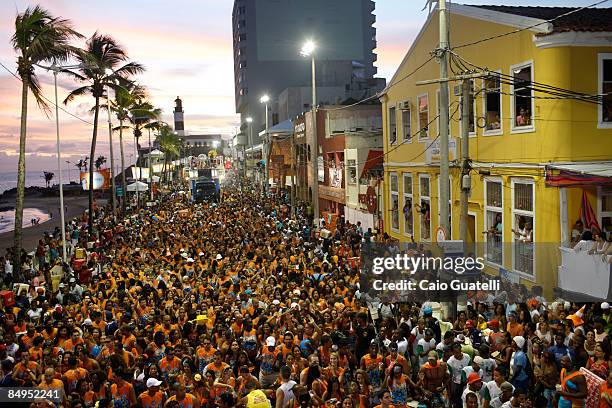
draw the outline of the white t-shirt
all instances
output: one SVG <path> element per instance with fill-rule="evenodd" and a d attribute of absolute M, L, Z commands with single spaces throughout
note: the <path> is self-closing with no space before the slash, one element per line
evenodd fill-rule
<path fill-rule="evenodd" d="M 463 368 L 468 366 L 470 363 L 470 358 L 468 354 L 462 352 L 462 358 L 458 359 L 453 355 L 448 359 L 447 364 L 449 366 L 452 380 L 455 384 L 461 384 L 461 376 Z"/>
<path fill-rule="evenodd" d="M 486 358 L 488 359 L 484 359 L 483 363 L 480 365 L 482 369 L 483 373 L 481 377 L 484 383 L 491 381 L 493 378 L 493 372 L 497 366 L 497 365 L 496 361 L 492 358 Z"/>
<path fill-rule="evenodd" d="M 407 339 L 403 338 L 402 340 L 397 341 L 398 349 L 398 353 L 402 354 L 406 353 L 407 349 L 409 344 Z"/>
<path fill-rule="evenodd" d="M 467 408 L 466 399 L 467 394 L 471 392 L 477 395 L 478 399 L 478 408 L 481 408 L 483 405 L 483 400 L 482 391 L 484 388 L 483 386 L 480 391 L 471 391 L 468 386 L 466 386 L 462 394 L 462 407 Z"/>
<path fill-rule="evenodd" d="M 417 327 L 415 327 L 411 332 L 412 335 L 415 336 L 415 339 L 413 343 L 413 354 L 417 355 L 416 354 L 418 343 L 420 339 L 424 338 L 424 333 L 425 329 L 424 328 L 422 332 L 419 332 L 419 328 Z"/>
<path fill-rule="evenodd" d="M 420 354 L 419 361 L 419 366 L 420 366 L 424 365 L 427 361 L 427 355 L 430 350 L 434 350 L 436 348 L 436 344 L 435 339 L 432 338 L 430 341 L 427 341 L 423 338 L 418 341 L 417 350 L 420 348 L 422 349 L 422 353 Z"/>

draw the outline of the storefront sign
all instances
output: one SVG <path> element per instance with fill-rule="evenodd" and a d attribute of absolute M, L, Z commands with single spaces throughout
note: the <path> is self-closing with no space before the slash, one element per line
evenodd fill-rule
<path fill-rule="evenodd" d="M 319 186 L 319 197 L 327 200 L 343 204 L 345 204 L 345 190 L 340 188 L 336 188 L 327 186 Z"/>

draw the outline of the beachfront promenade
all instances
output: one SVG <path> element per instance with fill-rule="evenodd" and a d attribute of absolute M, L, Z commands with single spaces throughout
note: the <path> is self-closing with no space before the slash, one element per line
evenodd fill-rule
<path fill-rule="evenodd" d="M 59 202 L 59 197 L 25 197 L 25 208 L 37 208 L 43 211 L 51 212 L 53 217 L 47 221 L 33 227 L 28 227 L 23 229 L 23 248 L 29 252 L 35 249 L 39 239 L 42 237 L 45 231 L 53 231 L 55 227 L 60 225 Z M 74 197 L 65 197 L 64 201 L 67 206 L 67 212 L 65 215 L 67 222 L 73 218 L 82 215 L 88 206 L 88 200 L 86 195 Z M 0 234 L 0 253 L 5 253 L 6 249 L 13 246 L 13 230 Z M 12 201 L 8 198 L 3 200 L 0 204 L 14 206 L 14 197 Z M 106 199 L 97 200 L 98 205 L 105 205 Z"/>

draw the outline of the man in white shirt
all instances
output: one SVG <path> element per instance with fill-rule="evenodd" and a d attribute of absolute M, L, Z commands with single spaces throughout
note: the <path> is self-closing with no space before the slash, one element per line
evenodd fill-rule
<path fill-rule="evenodd" d="M 490 407 L 495 408 L 499 408 L 503 406 L 507 403 L 510 403 L 511 398 L 514 391 L 514 388 L 511 383 L 507 382 L 503 382 L 500 387 L 500 393 L 496 397 L 492 399 L 490 403 Z"/>
<path fill-rule="evenodd" d="M 462 382 L 462 376 L 463 368 L 470 364 L 470 359 L 469 355 L 461 351 L 461 344 L 455 343 L 452 347 L 453 355 L 448 359 L 447 363 L 451 377 L 451 401 L 454 408 L 462 407 L 462 400 L 461 398 L 463 389 Z"/>

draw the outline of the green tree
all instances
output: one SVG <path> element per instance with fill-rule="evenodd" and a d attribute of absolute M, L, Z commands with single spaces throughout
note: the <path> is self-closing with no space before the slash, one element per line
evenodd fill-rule
<path fill-rule="evenodd" d="M 100 99 L 105 97 L 106 88 L 119 89 L 129 84 L 129 78 L 144 71 L 144 67 L 140 64 L 133 62 L 127 62 L 128 58 L 126 51 L 111 37 L 96 32 L 87 42 L 86 47 L 77 54 L 77 59 L 81 66 L 78 70 L 68 70 L 64 71 L 79 81 L 89 83 L 70 92 L 64 101 L 65 105 L 77 97 L 89 94 L 94 97 L 94 116 L 92 138 L 89 158 L 95 157 L 100 105 Z M 88 225 L 89 233 L 93 233 L 93 166 L 89 168 L 89 210 Z"/>
<path fill-rule="evenodd" d="M 168 160 L 179 156 L 180 150 L 181 142 L 176 134 L 170 127 L 166 125 L 161 127 L 157 139 L 160 149 L 164 154 L 164 162 L 163 166 L 162 175 L 165 181 L 167 181 L 166 172 L 167 164 Z"/>
<path fill-rule="evenodd" d="M 54 177 L 54 173 L 52 172 L 43 171 L 43 176 L 40 176 L 44 178 L 46 184 L 46 188 L 48 188 L 50 187 L 50 183 Z"/>
<path fill-rule="evenodd" d="M 130 112 L 135 102 L 138 100 L 144 99 L 146 95 L 144 87 L 133 83 L 130 83 L 127 87 L 116 90 L 114 100 L 111 104 L 111 108 L 119 121 L 119 125 L 112 130 L 119 132 L 122 184 L 125 193 L 126 189 L 125 162 L 123 140 L 123 131 L 126 127 L 124 123 L 131 123 Z M 122 199 L 122 209 L 125 210 L 126 199 Z"/>
<path fill-rule="evenodd" d="M 28 8 L 15 18 L 15 32 L 10 40 L 14 50 L 18 53 L 17 64 L 17 71 L 22 83 L 22 92 L 20 134 L 17 187 L 17 194 L 15 208 L 14 247 L 14 266 L 16 273 L 20 275 L 21 267 L 22 231 L 25 184 L 25 156 L 27 121 L 28 94 L 31 92 L 40 108 L 48 115 L 50 110 L 43 97 L 39 81 L 34 70 L 35 64 L 52 62 L 59 63 L 66 61 L 74 52 L 75 48 L 70 45 L 71 39 L 83 37 L 72 28 L 71 21 L 53 16 L 40 6 L 32 8 Z"/>
<path fill-rule="evenodd" d="M 102 155 L 101 155 L 95 160 L 95 164 L 96 170 L 98 170 L 99 172 L 100 169 L 107 161 L 106 157 Z"/>

